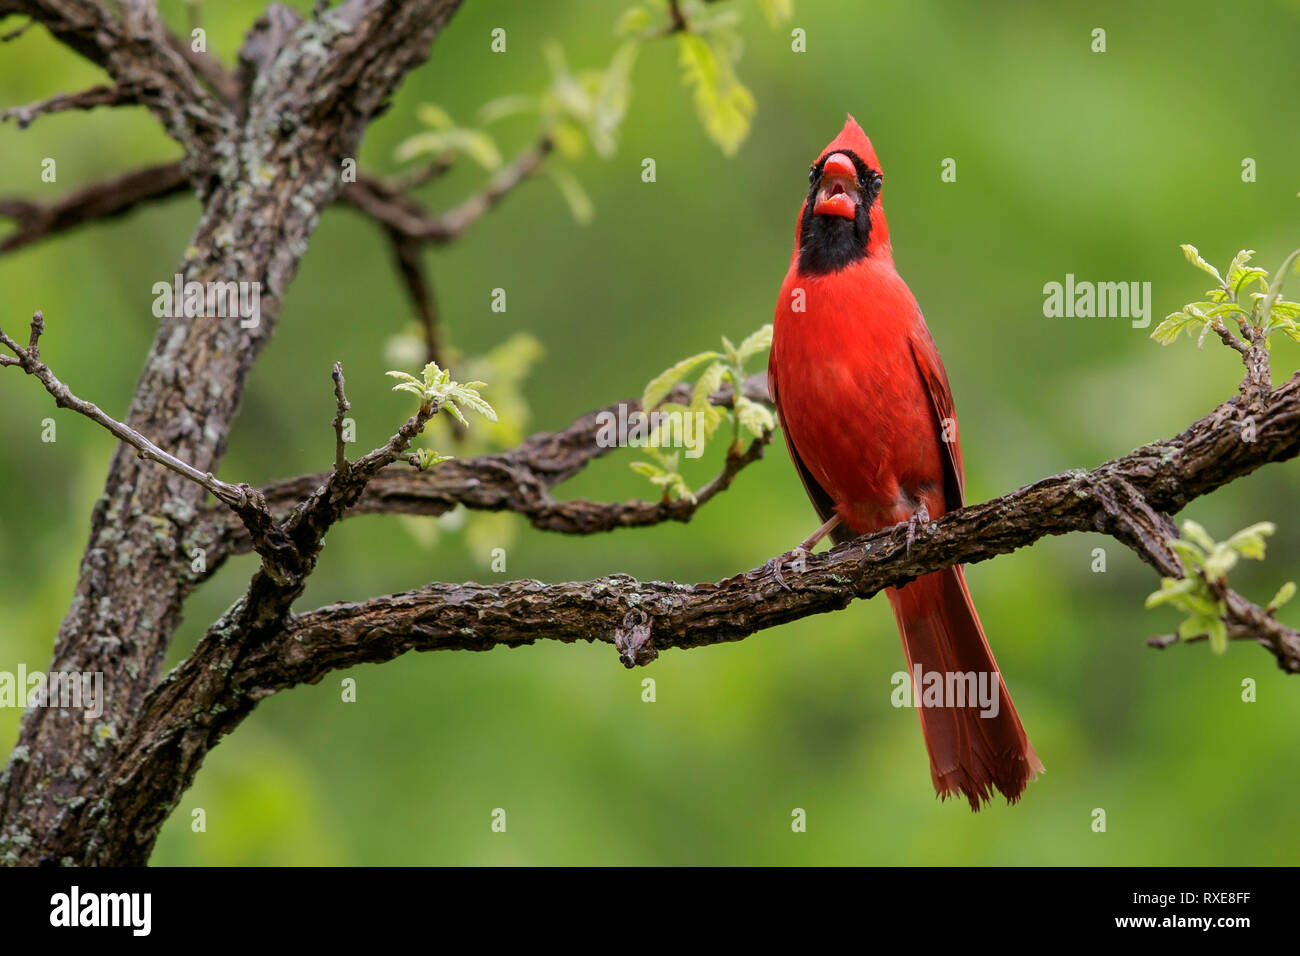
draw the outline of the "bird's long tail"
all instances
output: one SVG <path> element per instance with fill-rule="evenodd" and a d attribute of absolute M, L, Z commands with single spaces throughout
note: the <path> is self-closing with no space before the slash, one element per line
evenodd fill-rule
<path fill-rule="evenodd" d="M 966 797 L 974 811 L 993 796 L 994 787 L 1014 804 L 1030 781 L 1044 769 L 1032 747 L 1003 682 L 977 616 L 959 566 L 924 576 L 902 588 L 887 590 L 903 642 L 930 762 L 933 785 L 941 798 L 957 793 Z"/>

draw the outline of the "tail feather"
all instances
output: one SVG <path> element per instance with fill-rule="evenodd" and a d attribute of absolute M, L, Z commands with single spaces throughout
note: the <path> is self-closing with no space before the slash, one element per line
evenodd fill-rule
<path fill-rule="evenodd" d="M 961 692 L 944 697 L 941 706 L 924 706 L 924 687 L 913 687 L 930 761 L 932 781 L 940 798 L 961 793 L 976 811 L 999 790 L 1011 804 L 1017 801 L 1030 781 L 1044 769 L 1032 747 L 1006 689 L 972 603 L 960 567 L 954 567 L 922 577 L 902 588 L 887 590 L 896 617 L 914 684 L 918 665 L 923 675 L 940 674 L 941 687 Z M 997 675 L 996 708 L 982 706 L 977 695 L 968 694 L 972 686 L 992 690 L 992 675 Z"/>

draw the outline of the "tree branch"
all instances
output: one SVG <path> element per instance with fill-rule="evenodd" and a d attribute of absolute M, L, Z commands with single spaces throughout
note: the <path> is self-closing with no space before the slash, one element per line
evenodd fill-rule
<path fill-rule="evenodd" d="M 185 147 L 191 161 L 202 157 L 231 124 L 230 112 L 199 84 L 187 60 L 171 47 L 154 4 L 134 3 L 120 5 L 120 17 L 96 0 L 0 0 L 0 16 L 23 12 L 47 28 L 53 37 L 90 61 L 103 67 L 121 89 L 129 90 L 156 115 L 168 133 Z"/>
<path fill-rule="evenodd" d="M 689 585 L 638 582 L 621 574 L 589 582 L 547 585 L 530 580 L 499 586 L 432 584 L 420 590 L 359 603 L 334 605 L 296 617 L 241 678 L 264 688 L 318 680 L 328 669 L 388 659 L 408 650 L 487 649 L 497 645 L 515 646 L 541 640 L 615 642 L 629 610 L 638 609 L 648 615 L 654 648 L 693 647 L 734 640 L 815 613 L 830 611 L 950 565 L 981 562 L 1052 535 L 1091 530 L 1113 535 L 1166 575 L 1180 574 L 1164 542 L 1177 534 L 1161 511 L 1178 511 L 1191 501 L 1249 473 L 1263 464 L 1300 455 L 1300 374 L 1274 392 L 1261 410 L 1256 442 L 1243 442 L 1233 423 L 1242 400 L 1226 402 L 1173 439 L 1148 445 L 1090 471 L 1073 471 L 1049 477 L 994 500 L 953 511 L 936 520 L 908 547 L 905 526 L 882 531 L 807 559 L 804 573 L 784 573 L 791 590 L 784 590 L 768 565 L 714 584 Z M 1227 607 L 1232 637 L 1255 640 L 1271 652 L 1284 672 L 1300 674 L 1300 633 L 1269 618 L 1256 606 L 1230 591 Z"/>
<path fill-rule="evenodd" d="M 188 191 L 188 182 L 181 164 L 177 162 L 150 167 L 116 178 L 89 185 L 47 205 L 14 199 L 0 199 L 0 216 L 17 220 L 18 228 L 0 240 L 0 254 L 8 253 L 50 236 L 90 222 L 121 216 L 142 203 L 167 197 Z"/>
<path fill-rule="evenodd" d="M 619 403 L 583 416 L 561 432 L 536 434 L 509 451 L 446 461 L 425 472 L 395 465 L 378 472 L 343 517 L 368 514 L 442 515 L 459 505 L 475 510 L 515 512 L 527 518 L 535 528 L 566 534 L 583 535 L 673 521 L 686 522 L 708 501 L 730 486 L 737 473 L 761 457 L 769 436 L 751 443 L 746 451 L 729 453 L 723 470 L 690 499 L 609 503 L 580 500 L 558 501 L 551 495 L 554 488 L 613 450 L 598 443 L 602 414 L 619 414 Z M 205 531 L 193 539 L 205 549 L 210 575 L 228 555 L 246 552 L 251 546 L 244 529 L 222 509 L 208 509 Z M 276 482 L 259 489 L 273 513 L 279 513 L 303 499 L 326 480 L 327 473 L 316 473 Z M 767 401 L 766 375 L 756 375 L 745 381 L 745 396 L 755 401 Z M 729 386 L 711 396 L 715 404 L 726 407 L 732 402 Z M 689 399 L 689 388 L 679 387 L 664 400 L 681 402 Z M 621 403 L 629 415 L 641 408 L 638 399 Z"/>
<path fill-rule="evenodd" d="M 537 144 L 522 153 L 512 162 L 497 172 L 485 188 L 444 213 L 435 215 L 427 212 L 420 203 L 394 188 L 374 179 L 360 179 L 344 192 L 341 199 L 381 224 L 394 234 L 415 243 L 445 244 L 458 238 L 516 187 L 539 171 L 554 145 L 545 135 Z"/>
<path fill-rule="evenodd" d="M 135 105 L 138 101 L 136 90 L 120 85 L 100 85 L 72 94 L 58 94 L 45 100 L 24 106 L 10 108 L 0 112 L 0 122 L 16 119 L 19 129 L 26 129 L 37 117 L 69 110 L 90 110 L 103 106 Z"/>

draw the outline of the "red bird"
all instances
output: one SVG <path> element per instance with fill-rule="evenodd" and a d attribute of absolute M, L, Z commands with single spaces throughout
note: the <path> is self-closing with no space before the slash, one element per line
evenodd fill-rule
<path fill-rule="evenodd" d="M 913 295 L 895 269 L 881 197 L 883 173 L 870 141 L 852 116 L 810 169 L 810 187 L 796 226 L 794 253 L 777 304 L 768 382 L 791 457 L 823 526 L 794 552 L 807 552 L 827 533 L 837 542 L 907 522 L 911 542 L 919 525 L 963 504 L 964 475 L 951 391 L 941 359 Z M 1013 804 L 1042 768 L 1001 679 L 959 566 L 886 590 L 898 624 L 911 675 L 942 675 L 945 686 L 955 686 L 949 675 L 973 673 L 999 694 L 997 709 L 952 696 L 939 705 L 918 707 L 937 795 L 963 794 L 975 811 L 998 790 Z M 923 687 L 914 686 L 915 699 L 921 703 Z"/>

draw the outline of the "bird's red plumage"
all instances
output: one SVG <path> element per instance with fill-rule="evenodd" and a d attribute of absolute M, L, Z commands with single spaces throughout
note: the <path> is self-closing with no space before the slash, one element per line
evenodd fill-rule
<path fill-rule="evenodd" d="M 801 211 L 794 252 L 778 301 L 768 380 L 791 455 L 823 520 L 837 513 L 844 524 L 834 534 L 840 541 L 910 520 L 923 502 L 932 518 L 962 504 L 964 473 L 951 392 L 943 365 L 912 293 L 895 269 L 882 204 L 876 196 L 869 212 L 869 231 L 863 254 L 832 272 L 801 271 L 802 224 L 811 220 Z M 995 788 L 1013 802 L 1041 768 L 999 675 L 1000 709 L 997 717 L 980 717 L 979 707 L 923 708 L 920 712 L 935 786 L 941 796 L 960 792 L 976 810 Z M 925 672 L 996 672 L 996 667 L 959 568 L 951 568 L 889 591 L 910 667 L 919 664 Z M 820 155 L 818 163 L 837 152 L 851 151 L 871 170 L 880 171 L 879 159 L 862 129 L 850 116 L 840 134 Z"/>

